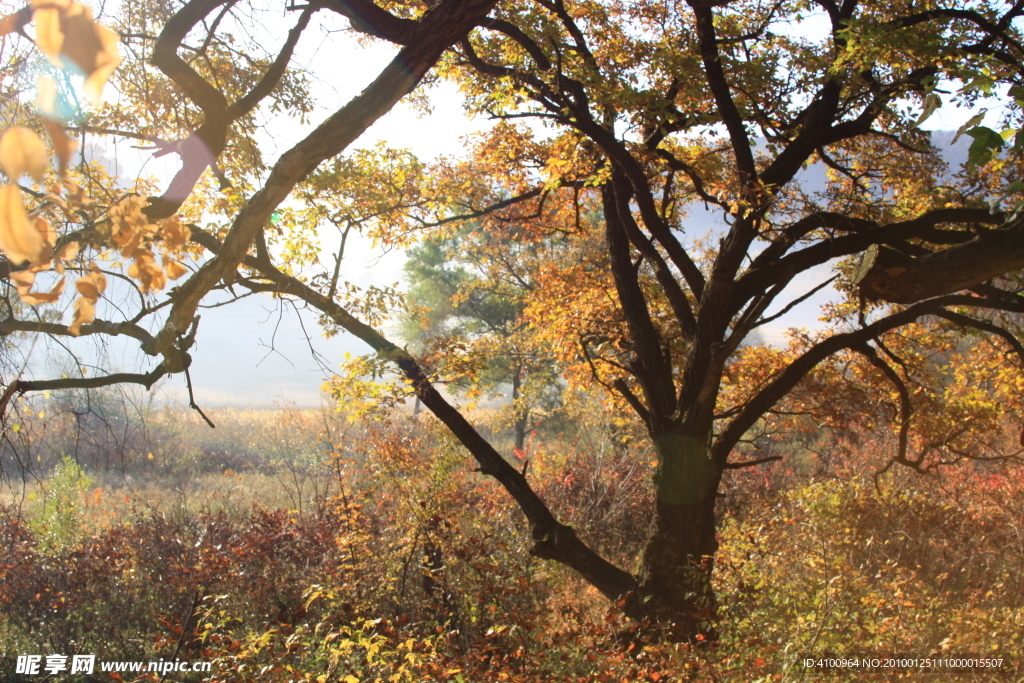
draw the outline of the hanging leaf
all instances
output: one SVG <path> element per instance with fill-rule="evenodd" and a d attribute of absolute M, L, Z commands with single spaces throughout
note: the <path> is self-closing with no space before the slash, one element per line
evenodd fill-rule
<path fill-rule="evenodd" d="M 95 304 L 101 293 L 105 290 L 107 283 L 106 277 L 99 269 L 94 267 L 94 270 L 76 281 L 76 288 L 81 295 L 91 303 Z"/>
<path fill-rule="evenodd" d="M 95 309 L 93 304 L 88 300 L 84 298 L 77 298 L 74 304 L 74 314 L 72 322 L 69 328 L 70 333 L 75 336 L 80 335 L 80 329 L 82 325 L 91 322 L 95 319 Z"/>
<path fill-rule="evenodd" d="M 34 13 L 33 20 L 35 31 L 35 41 L 38 48 L 57 66 L 61 68 L 64 66 L 59 57 L 63 46 L 64 36 L 61 26 L 61 9 L 55 6 L 37 8 Z"/>
<path fill-rule="evenodd" d="M 37 47 L 58 67 L 65 68 L 64 58 L 85 76 L 84 88 L 87 96 L 94 104 L 99 103 L 103 86 L 120 62 L 117 34 L 94 21 L 90 9 L 81 3 L 66 2 L 36 2 L 34 17 Z"/>
<path fill-rule="evenodd" d="M 0 165 L 9 178 L 13 181 L 17 181 L 23 174 L 27 173 L 38 182 L 42 180 L 49 162 L 49 154 L 44 143 L 35 132 L 23 127 L 13 127 L 6 131 L 0 141 Z"/>
<path fill-rule="evenodd" d="M 55 253 L 55 258 L 61 261 L 69 261 L 73 259 L 77 256 L 79 249 L 79 243 L 76 241 L 71 241 L 62 245 Z"/>
<path fill-rule="evenodd" d="M 165 288 L 167 280 L 163 270 L 156 263 L 154 254 L 147 249 L 137 249 L 132 255 L 134 261 L 128 269 L 128 276 L 138 281 L 143 292 L 160 291 Z"/>
<path fill-rule="evenodd" d="M 36 107 L 41 112 L 48 117 L 57 117 L 57 92 L 56 83 L 52 77 L 48 76 L 40 76 L 37 82 Z"/>
<path fill-rule="evenodd" d="M 176 249 L 186 244 L 189 240 L 191 236 L 191 231 L 189 227 L 181 223 L 177 215 L 164 220 L 162 231 L 161 231 L 165 244 L 168 249 Z"/>
<path fill-rule="evenodd" d="M 165 255 L 162 260 L 165 272 L 167 276 L 170 280 L 176 280 L 189 272 L 188 268 L 181 263 Z"/>
<path fill-rule="evenodd" d="M 30 270 L 23 270 L 10 273 L 10 278 L 18 290 L 19 296 L 23 297 L 29 293 L 35 282 L 36 271 Z"/>
<path fill-rule="evenodd" d="M 26 303 L 30 305 L 38 305 L 46 303 L 52 303 L 58 300 L 63 293 L 65 285 L 65 277 L 62 276 L 49 292 L 28 292 L 23 294 L 19 293 L 20 298 Z"/>
<path fill-rule="evenodd" d="M 95 104 L 100 103 L 103 87 L 116 69 L 121 60 L 118 49 L 119 38 L 117 34 L 101 25 L 95 24 L 95 30 L 101 46 L 101 50 L 96 56 L 94 67 L 84 83 L 84 89 L 87 97 Z"/>
<path fill-rule="evenodd" d="M 43 236 L 30 220 L 22 203 L 21 191 L 16 185 L 8 184 L 0 188 L 0 248 L 12 263 L 35 262 L 42 252 L 44 243 Z"/>
<path fill-rule="evenodd" d="M 45 124 L 58 159 L 58 170 L 61 176 L 65 175 L 66 168 L 71 158 L 78 146 L 78 143 L 70 138 L 67 134 L 63 126 L 56 122 L 49 119 L 45 119 Z"/>
<path fill-rule="evenodd" d="M 987 113 L 987 110 L 982 110 L 959 128 L 950 144 L 955 144 L 960 137 L 970 129 L 981 123 Z"/>
<path fill-rule="evenodd" d="M 967 131 L 968 135 L 975 139 L 969 148 L 968 161 L 968 167 L 973 168 L 987 164 L 1004 145 L 1004 139 L 1000 134 L 989 128 L 982 126 L 978 126 Z"/>
<path fill-rule="evenodd" d="M 924 100 L 922 113 L 915 122 L 913 127 L 918 127 L 928 119 L 942 104 L 941 98 L 936 93 L 931 93 L 926 96 Z"/>

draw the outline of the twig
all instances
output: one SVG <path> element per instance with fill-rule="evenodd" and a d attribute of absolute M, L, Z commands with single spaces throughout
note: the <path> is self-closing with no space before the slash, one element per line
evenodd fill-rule
<path fill-rule="evenodd" d="M 184 370 L 189 397 L 190 404 L 190 408 L 196 411 L 211 428 L 215 428 L 215 424 L 207 416 L 196 403 L 194 399 L 192 383 L 187 366 Z"/>

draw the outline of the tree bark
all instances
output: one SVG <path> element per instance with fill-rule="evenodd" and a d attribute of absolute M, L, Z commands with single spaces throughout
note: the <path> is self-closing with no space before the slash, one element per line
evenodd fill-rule
<path fill-rule="evenodd" d="M 514 427 L 515 449 L 521 453 L 525 445 L 525 441 L 529 416 L 529 412 L 528 408 L 518 406 L 519 402 L 521 390 L 521 376 L 522 368 L 517 366 L 513 372 L 512 383 L 512 395 L 514 420 Z"/>
<path fill-rule="evenodd" d="M 854 281 L 866 297 L 890 302 L 907 304 L 973 287 L 1008 272 L 1024 268 L 1024 219 L 1019 218 L 998 229 L 982 234 L 966 243 L 918 257 L 909 256 L 884 245 L 873 245 L 866 252 L 854 275 Z"/>
<path fill-rule="evenodd" d="M 677 427 L 667 433 L 652 435 L 659 461 L 655 477 L 656 511 L 651 533 L 643 554 L 640 591 L 651 626 L 673 642 L 712 642 L 717 640 L 717 602 L 711 583 L 714 558 L 717 548 L 714 507 L 721 473 L 709 457 L 707 438 L 684 433 Z"/>

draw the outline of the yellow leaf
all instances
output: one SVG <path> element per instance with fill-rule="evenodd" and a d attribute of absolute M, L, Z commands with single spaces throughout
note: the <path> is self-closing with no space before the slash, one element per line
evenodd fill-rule
<path fill-rule="evenodd" d="M 82 325 L 90 322 L 95 319 L 95 310 L 93 304 L 84 298 L 77 298 L 74 304 L 74 316 L 69 330 L 72 335 L 77 336 L 80 334 L 80 329 Z"/>
<path fill-rule="evenodd" d="M 46 119 L 45 121 L 49 135 L 58 158 L 59 165 L 58 169 L 61 175 L 63 176 L 68 163 L 77 147 L 78 143 L 70 138 L 67 134 L 63 126 L 52 120 Z"/>
<path fill-rule="evenodd" d="M 43 113 L 48 116 L 55 116 L 56 108 L 57 93 L 56 84 L 53 78 L 48 76 L 41 76 L 37 82 L 36 107 Z"/>
<path fill-rule="evenodd" d="M 189 227 L 181 223 L 177 215 L 164 220 L 162 232 L 164 241 L 168 248 L 175 249 L 182 246 L 187 243 L 191 235 L 191 231 Z"/>
<path fill-rule="evenodd" d="M 35 30 L 37 47 L 57 66 L 63 68 L 63 64 L 59 57 L 63 46 L 64 36 L 61 26 L 61 10 L 55 7 L 35 9 L 33 20 Z"/>
<path fill-rule="evenodd" d="M 23 301 L 30 305 L 36 305 L 55 302 L 62 294 L 65 286 L 65 279 L 63 275 L 49 292 L 42 292 L 28 293 L 20 296 Z"/>
<path fill-rule="evenodd" d="M 41 181 L 49 162 L 49 155 L 45 145 L 36 133 L 24 127 L 13 127 L 6 131 L 0 141 L 0 165 L 11 180 L 16 181 L 22 174 L 27 173 L 36 181 Z"/>
<path fill-rule="evenodd" d="M 0 248 L 12 263 L 19 264 L 26 261 L 35 262 L 43 249 L 43 237 L 29 219 L 22 202 L 21 193 L 16 185 L 8 184 L 0 188 Z"/>
<path fill-rule="evenodd" d="M 185 266 L 179 262 L 164 255 L 163 260 L 163 264 L 167 277 L 172 280 L 176 280 L 189 272 Z"/>

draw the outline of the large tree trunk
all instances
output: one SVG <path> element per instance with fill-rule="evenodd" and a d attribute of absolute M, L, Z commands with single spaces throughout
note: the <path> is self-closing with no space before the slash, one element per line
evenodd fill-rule
<path fill-rule="evenodd" d="M 709 458 L 706 438 L 672 432 L 653 437 L 659 460 L 655 481 L 657 497 L 655 519 L 643 556 L 640 592 L 646 602 L 645 609 L 652 626 L 670 640 L 678 642 L 711 642 L 717 640 L 716 622 L 717 618 L 715 595 L 711 583 L 714 556 L 717 550 L 714 508 L 720 473 Z"/>

